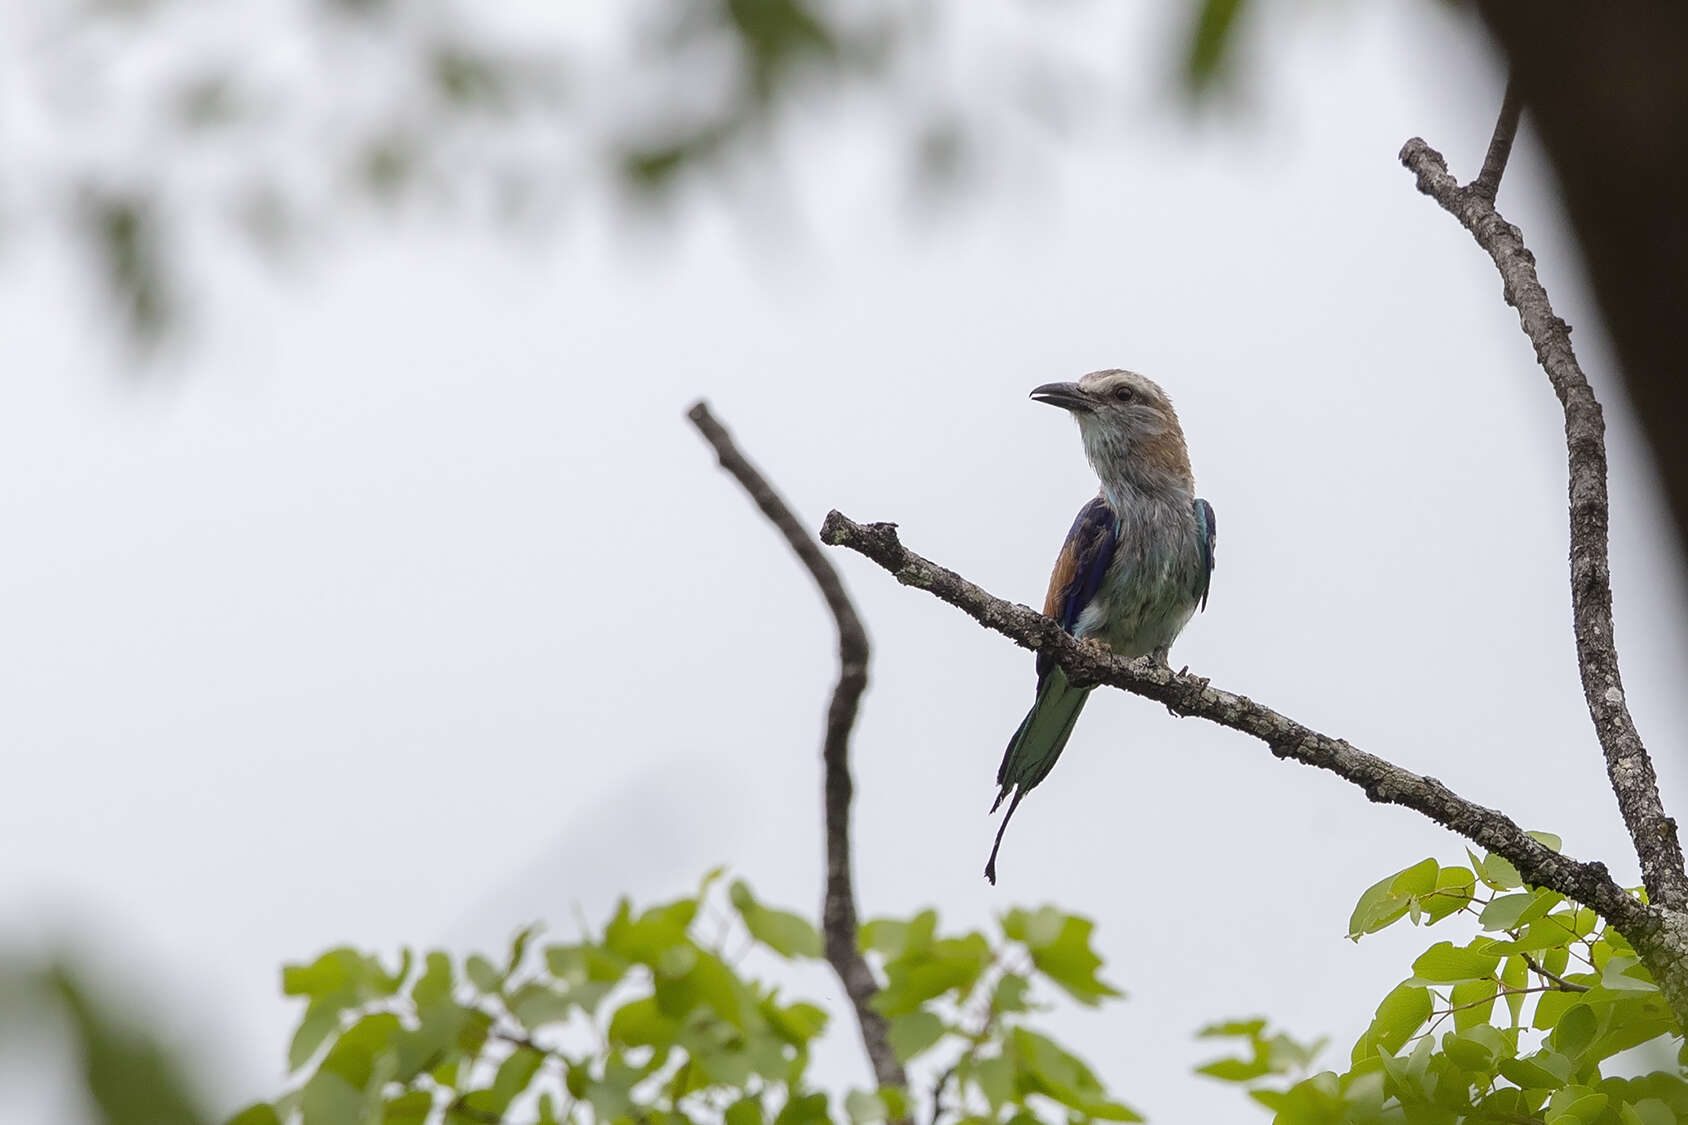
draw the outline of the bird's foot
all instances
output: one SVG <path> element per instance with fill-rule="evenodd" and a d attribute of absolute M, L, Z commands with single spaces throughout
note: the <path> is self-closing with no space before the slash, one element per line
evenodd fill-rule
<path fill-rule="evenodd" d="M 1211 683 L 1209 678 L 1190 674 L 1188 664 L 1172 675 L 1175 682 L 1183 692 L 1188 692 L 1187 698 L 1197 698 Z M 1186 717 L 1190 712 L 1183 710 L 1175 703 L 1166 703 L 1167 710 L 1173 717 Z"/>

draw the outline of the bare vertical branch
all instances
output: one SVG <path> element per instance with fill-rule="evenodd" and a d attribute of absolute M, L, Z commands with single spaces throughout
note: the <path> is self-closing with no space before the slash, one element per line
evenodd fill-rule
<path fill-rule="evenodd" d="M 870 1004 L 880 987 L 857 947 L 858 919 L 853 890 L 849 814 L 854 789 L 849 769 L 849 741 L 867 678 L 870 641 L 838 573 L 813 537 L 763 476 L 739 451 L 728 432 L 715 420 L 704 400 L 692 405 L 687 416 L 716 453 L 721 467 L 734 477 L 783 537 L 813 578 L 836 622 L 841 672 L 828 710 L 823 746 L 826 855 L 827 874 L 823 907 L 823 930 L 826 955 L 853 1004 L 865 1048 L 879 1085 L 907 1088 L 906 1075 L 889 1044 L 887 1020 Z"/>
<path fill-rule="evenodd" d="M 1462 189 L 1448 172 L 1444 157 L 1416 136 L 1401 149 L 1400 161 L 1415 174 L 1418 188 L 1460 221 L 1493 260 L 1502 278 L 1505 301 L 1517 310 L 1522 328 L 1563 407 L 1569 466 L 1570 569 L 1574 630 L 1582 685 L 1620 810 L 1637 852 L 1650 901 L 1671 911 L 1688 909 L 1688 882 L 1676 824 L 1664 811 L 1651 761 L 1628 711 L 1615 648 L 1608 550 L 1609 506 L 1603 411 L 1572 350 L 1569 326 L 1555 314 L 1519 230 L 1505 221 L 1478 183 Z"/>
<path fill-rule="evenodd" d="M 1496 199 L 1500 182 L 1509 158 L 1520 122 L 1523 105 L 1517 81 L 1509 78 L 1492 136 L 1479 174 L 1467 189 L 1491 203 Z"/>

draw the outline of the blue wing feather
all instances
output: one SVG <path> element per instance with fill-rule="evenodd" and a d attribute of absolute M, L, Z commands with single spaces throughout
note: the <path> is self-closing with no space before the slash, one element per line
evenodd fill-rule
<path fill-rule="evenodd" d="M 1074 630 L 1082 612 L 1096 594 L 1113 559 L 1118 542 L 1118 518 L 1104 498 L 1099 496 L 1085 505 L 1075 518 L 1056 564 L 1043 611 L 1070 632 Z M 1053 664 L 1052 658 L 1040 652 L 1037 659 L 1037 670 L 1040 684 Z"/>
<path fill-rule="evenodd" d="M 1216 534 L 1216 518 L 1212 506 L 1203 499 L 1198 498 L 1193 502 L 1197 521 L 1203 567 L 1200 588 L 1200 609 L 1205 610 L 1207 602 L 1211 576 L 1215 560 Z"/>

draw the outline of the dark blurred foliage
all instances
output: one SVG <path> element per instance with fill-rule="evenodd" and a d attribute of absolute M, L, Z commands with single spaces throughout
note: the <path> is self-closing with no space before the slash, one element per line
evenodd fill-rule
<path fill-rule="evenodd" d="M 164 339 L 190 303 L 181 295 L 191 267 L 183 248 L 205 226 L 237 229 L 254 248 L 280 255 L 329 238 L 335 223 L 373 210 L 544 226 L 587 193 L 608 192 L 666 208 L 691 181 L 730 171 L 729 197 L 745 183 L 739 172 L 769 173 L 799 116 L 811 125 L 842 104 L 859 102 L 875 109 L 874 138 L 921 190 L 959 186 L 981 168 L 979 139 L 999 136 L 1009 114 L 1059 132 L 1073 112 L 1099 100 L 1082 65 L 1022 36 L 992 46 L 994 90 L 949 80 L 940 57 L 962 14 L 955 0 L 654 0 L 624 5 L 473 7 L 464 0 L 302 0 L 268 5 L 242 0 L 212 9 L 183 0 L 92 0 L 13 16 L 11 96 L 32 128 L 0 174 L 0 217 L 14 227 L 74 230 L 110 297 L 105 307 L 137 345 Z M 1242 4 L 1191 3 L 1191 46 L 1169 48 L 1169 59 L 1186 53 L 1193 90 L 1217 76 Z M 1021 14 L 1057 22 L 1078 6 L 1024 3 Z"/>
<path fill-rule="evenodd" d="M 44 1040 L 61 1043 L 74 1061 L 91 1120 L 108 1125 L 203 1125 L 211 1120 L 190 1084 L 181 1060 L 162 1045 L 156 1028 L 146 1028 L 114 1012 L 79 971 L 63 963 L 38 968 L 18 963 L 0 964 L 0 1048 L 22 1039 L 39 1048 Z"/>

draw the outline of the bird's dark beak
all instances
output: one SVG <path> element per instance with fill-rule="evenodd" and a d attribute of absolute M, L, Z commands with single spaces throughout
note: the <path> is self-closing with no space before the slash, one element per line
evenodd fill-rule
<path fill-rule="evenodd" d="M 1039 402 L 1057 406 L 1072 412 L 1088 413 L 1094 410 L 1094 403 L 1090 396 L 1074 382 L 1059 382 L 1042 385 L 1030 392 L 1030 397 Z"/>

